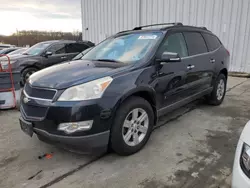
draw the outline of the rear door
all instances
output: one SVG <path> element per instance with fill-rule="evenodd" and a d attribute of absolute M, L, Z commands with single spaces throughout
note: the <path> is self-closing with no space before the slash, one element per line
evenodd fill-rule
<path fill-rule="evenodd" d="M 225 57 L 220 55 L 224 53 L 221 53 L 221 49 L 222 43 L 220 41 L 215 35 L 207 33 L 203 33 L 202 35 L 203 35 L 207 44 L 208 48 L 208 49 L 210 52 L 210 64 L 211 62 L 212 66 L 216 66 L 216 63 L 219 62 L 223 62 Z"/>
<path fill-rule="evenodd" d="M 59 44 L 54 44 L 49 47 L 46 51 L 48 52 L 52 52 L 52 55 L 47 57 L 44 57 L 43 62 L 44 66 L 46 67 L 51 66 L 62 62 L 68 59 L 67 58 L 67 57 L 65 49 L 65 44 L 61 43 L 57 43 Z"/>
<path fill-rule="evenodd" d="M 157 73 L 158 78 L 158 83 L 155 89 L 157 94 L 157 100 L 159 101 L 161 110 L 162 109 L 186 97 L 185 92 L 187 88 L 186 79 L 186 66 L 184 61 L 178 62 L 161 62 L 163 63 L 155 62 L 159 67 Z M 173 32 L 168 34 L 162 44 L 158 50 L 156 57 L 159 59 L 164 52 L 171 52 L 178 53 L 181 58 L 184 58 L 188 56 L 187 46 L 186 45 L 183 34 L 180 32 Z"/>
<path fill-rule="evenodd" d="M 68 43 L 70 44 L 66 44 L 66 51 L 67 59 L 70 60 L 71 60 L 81 52 L 87 49 L 88 48 L 90 47 L 84 44 L 74 43 Z"/>
<path fill-rule="evenodd" d="M 196 94 L 210 88 L 211 85 L 214 72 L 214 65 L 210 63 L 210 55 L 206 44 L 204 38 L 201 34 L 200 32 L 188 31 L 190 32 L 184 32 L 185 39 L 187 44 L 189 56 L 185 58 L 185 62 L 187 69 L 187 77 L 186 81 L 189 86 L 189 88 L 187 94 L 190 95 Z"/>

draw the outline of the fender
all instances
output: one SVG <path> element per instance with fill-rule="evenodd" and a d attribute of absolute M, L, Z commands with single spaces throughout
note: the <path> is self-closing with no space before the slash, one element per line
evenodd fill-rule
<path fill-rule="evenodd" d="M 123 95 L 120 99 L 120 102 L 122 102 L 129 97 L 136 94 L 137 93 L 143 92 L 147 92 L 150 96 L 151 97 L 154 107 L 156 104 L 156 93 L 154 89 L 154 88 L 142 85 L 143 86 L 139 86 L 130 90 Z"/>
<path fill-rule="evenodd" d="M 21 72 L 25 69 L 29 67 L 34 67 L 38 69 L 42 69 L 43 67 L 41 63 L 38 59 L 22 59 L 24 60 L 20 61 L 19 66 L 20 66 L 20 70 Z"/>

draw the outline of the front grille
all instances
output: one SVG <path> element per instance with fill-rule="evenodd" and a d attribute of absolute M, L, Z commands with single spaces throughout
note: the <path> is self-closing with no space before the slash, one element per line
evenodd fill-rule
<path fill-rule="evenodd" d="M 54 97 L 56 93 L 56 90 L 48 89 L 38 88 L 32 87 L 28 84 L 26 84 L 24 89 L 26 94 L 30 96 L 30 97 L 44 99 L 52 100 Z"/>
<path fill-rule="evenodd" d="M 49 107 L 44 107 L 29 105 L 22 103 L 21 108 L 20 110 L 22 115 L 24 119 L 31 120 L 39 120 L 37 121 L 43 120 L 46 115 L 48 108 Z"/>

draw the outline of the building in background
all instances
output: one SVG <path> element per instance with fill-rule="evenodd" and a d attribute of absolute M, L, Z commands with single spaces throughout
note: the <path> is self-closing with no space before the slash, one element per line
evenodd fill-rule
<path fill-rule="evenodd" d="M 111 35 L 123 30 L 128 30 L 140 25 L 168 22 L 182 22 L 183 24 L 197 26 L 205 26 L 219 37 L 231 53 L 231 58 L 230 71 L 243 72 L 250 73 L 250 0 L 82 0 L 82 15 L 83 39 L 97 43 Z"/>

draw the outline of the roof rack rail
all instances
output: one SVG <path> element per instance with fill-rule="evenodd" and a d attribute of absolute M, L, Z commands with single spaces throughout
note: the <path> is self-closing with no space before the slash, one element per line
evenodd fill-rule
<path fill-rule="evenodd" d="M 132 30 L 141 30 L 143 28 L 155 26 L 167 25 L 182 26 L 183 26 L 183 24 L 179 22 L 175 22 L 173 23 L 165 23 L 155 24 L 147 25 L 136 27 Z"/>
<path fill-rule="evenodd" d="M 208 30 L 206 27 L 200 27 L 201 29 Z"/>

